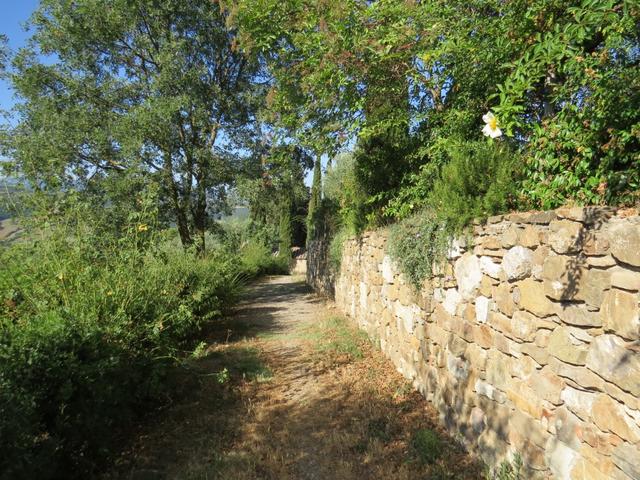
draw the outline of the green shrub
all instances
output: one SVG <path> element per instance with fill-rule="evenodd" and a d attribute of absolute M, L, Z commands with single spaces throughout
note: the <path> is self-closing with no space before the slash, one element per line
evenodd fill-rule
<path fill-rule="evenodd" d="M 433 464 L 440 458 L 443 452 L 444 448 L 440 439 L 435 431 L 428 429 L 420 429 L 414 433 L 411 442 L 412 451 L 417 460 L 421 463 L 428 464 Z"/>
<path fill-rule="evenodd" d="M 453 144 L 449 149 L 450 161 L 443 167 L 439 178 L 434 184 L 432 191 L 429 195 L 428 205 L 452 230 L 459 232 L 474 219 L 484 219 L 489 216 L 504 212 L 516 205 L 519 174 L 519 159 L 517 154 L 513 152 L 505 145 L 481 141 Z"/>
<path fill-rule="evenodd" d="M 285 255 L 274 255 L 268 247 L 256 240 L 251 240 L 241 247 L 241 256 L 242 270 L 245 275 L 249 277 L 253 277 L 264 274 L 288 274 L 290 259 Z"/>
<path fill-rule="evenodd" d="M 108 455 L 118 429 L 154 406 L 168 387 L 165 378 L 169 368 L 182 360 L 185 351 L 192 351 L 202 330 L 211 322 L 221 317 L 237 299 L 243 279 L 282 267 L 266 249 L 245 250 L 246 257 L 223 248 L 208 251 L 203 257 L 173 246 L 147 224 L 139 223 L 119 237 L 94 237 L 89 226 L 67 229 L 61 227 L 32 233 L 31 239 L 0 249 L 0 428 L 0 478 L 89 478 L 101 459 Z"/>
<path fill-rule="evenodd" d="M 493 470 L 486 468 L 484 476 L 486 480 L 522 480 L 524 477 L 522 457 L 516 453 L 512 461 L 504 460 L 498 467 Z"/>
<path fill-rule="evenodd" d="M 355 234 L 361 232 L 367 225 L 366 217 L 367 213 L 366 206 L 367 196 L 357 177 L 356 155 L 344 153 L 335 157 L 333 163 L 326 171 L 323 188 L 326 199 L 336 206 L 338 223 L 348 231 Z"/>
<path fill-rule="evenodd" d="M 453 238 L 464 234 L 465 229 L 475 219 L 484 219 L 489 216 L 506 211 L 516 204 L 518 170 L 517 165 L 518 157 L 503 146 L 498 146 L 493 143 L 479 142 L 456 144 L 449 149 L 450 161 L 444 166 L 429 195 L 425 202 L 426 207 L 423 211 L 403 220 L 391 227 L 389 242 L 389 252 L 411 283 L 419 290 L 425 279 L 431 275 L 435 265 L 446 260 L 446 253 Z"/>

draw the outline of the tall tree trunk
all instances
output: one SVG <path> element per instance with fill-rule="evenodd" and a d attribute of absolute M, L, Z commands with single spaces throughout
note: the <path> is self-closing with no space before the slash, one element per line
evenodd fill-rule
<path fill-rule="evenodd" d="M 280 256 L 284 255 L 290 258 L 291 254 L 292 232 L 292 201 L 291 190 L 283 192 L 283 197 L 281 202 L 281 206 L 279 228 L 279 254 Z"/>
<path fill-rule="evenodd" d="M 207 216 L 206 209 L 207 205 L 206 196 L 205 173 L 204 171 L 205 165 L 200 165 L 197 177 L 196 196 L 195 206 L 193 210 L 194 232 L 197 255 L 203 256 L 206 250 L 205 237 L 207 225 Z"/>
<path fill-rule="evenodd" d="M 307 226 L 307 247 L 311 241 L 317 238 L 322 229 L 320 223 L 319 215 L 322 193 L 322 182 L 321 157 L 319 154 L 315 160 L 314 164 L 313 179 L 311 188 L 311 192 L 308 209 Z"/>
<path fill-rule="evenodd" d="M 173 165 L 170 152 L 166 152 L 164 156 L 163 177 L 165 185 L 169 192 L 170 202 L 175 218 L 178 231 L 183 248 L 190 248 L 193 244 L 193 239 L 190 231 L 186 209 L 180 199 L 178 189 L 173 174 Z"/>

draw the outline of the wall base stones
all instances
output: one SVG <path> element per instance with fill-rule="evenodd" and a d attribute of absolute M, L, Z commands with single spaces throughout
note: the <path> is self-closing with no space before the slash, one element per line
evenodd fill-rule
<path fill-rule="evenodd" d="M 327 266 L 325 247 L 320 243 L 310 246 L 307 276 L 313 288 L 335 297 L 336 304 L 376 341 L 402 374 L 438 409 L 442 422 L 491 467 L 520 453 L 526 465 L 528 478 L 640 480 L 640 216 L 622 217 L 609 208 L 573 208 L 539 213 L 524 213 L 490 218 L 486 225 L 474 227 L 473 243 L 465 248 L 458 244 L 459 254 L 418 292 L 406 281 L 386 251 L 386 233 L 370 232 L 346 244 L 340 270 L 335 276 Z"/>

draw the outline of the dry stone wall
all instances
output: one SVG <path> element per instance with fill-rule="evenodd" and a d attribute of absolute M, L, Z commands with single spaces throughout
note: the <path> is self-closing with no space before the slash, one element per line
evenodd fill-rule
<path fill-rule="evenodd" d="M 310 249 L 310 284 L 334 283 L 336 304 L 374 338 L 393 363 L 438 410 L 443 423 L 491 466 L 520 454 L 528 470 L 527 478 L 640 480 L 640 217 L 602 208 L 568 208 L 550 212 L 515 214 L 490 218 L 486 225 L 476 225 L 472 239 L 457 242 L 449 253 L 449 262 L 417 292 L 405 280 L 386 251 L 387 235 L 384 231 L 367 233 L 346 243 L 341 268 L 335 279 L 326 280 L 321 248 Z"/>

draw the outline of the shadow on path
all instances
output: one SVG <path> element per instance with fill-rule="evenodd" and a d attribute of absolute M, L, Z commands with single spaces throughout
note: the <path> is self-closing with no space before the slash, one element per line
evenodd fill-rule
<path fill-rule="evenodd" d="M 155 424 L 141 427 L 136 441 L 123 453 L 114 469 L 102 478 L 155 479 L 295 480 L 432 479 L 480 479 L 478 466 L 438 428 L 436 415 L 419 394 L 415 393 L 384 357 L 347 323 L 336 319 L 332 306 L 314 295 L 300 278 L 282 276 L 268 278 L 249 287 L 234 315 L 218 333 L 214 331 L 204 357 L 188 363 L 191 381 L 186 382 L 188 395 L 159 414 Z M 438 460 L 430 464 L 419 461 L 420 456 L 412 446 L 415 432 L 438 431 Z"/>

